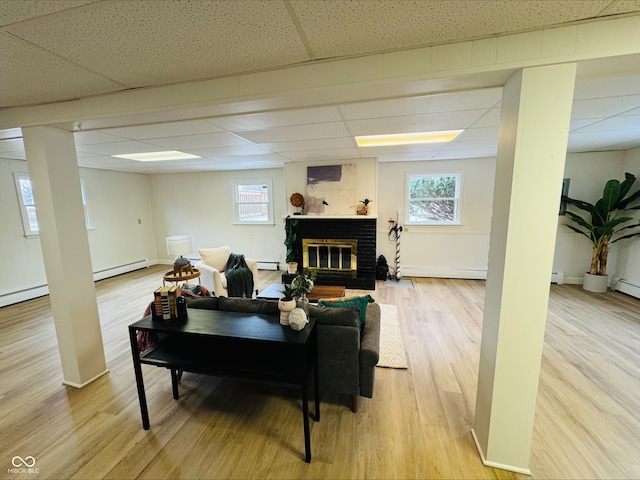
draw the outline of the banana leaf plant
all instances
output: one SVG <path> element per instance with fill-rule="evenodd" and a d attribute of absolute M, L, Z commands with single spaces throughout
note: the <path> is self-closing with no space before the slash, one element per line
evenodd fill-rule
<path fill-rule="evenodd" d="M 604 188 L 602 197 L 594 204 L 564 196 L 562 200 L 586 213 L 581 216 L 571 211 L 566 212 L 569 217 L 577 226 L 566 224 L 568 228 L 586 237 L 591 242 L 593 250 L 589 274 L 603 276 L 607 274 L 607 260 L 610 244 L 625 239 L 640 236 L 640 221 L 626 213 L 632 210 L 640 210 L 640 205 L 631 205 L 640 199 L 640 189 L 631 194 L 630 192 L 636 179 L 634 175 L 625 172 L 625 180 L 621 182 L 615 179 L 607 181 Z"/>

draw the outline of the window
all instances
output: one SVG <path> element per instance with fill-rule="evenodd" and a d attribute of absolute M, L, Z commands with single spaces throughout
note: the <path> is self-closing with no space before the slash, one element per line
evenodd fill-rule
<path fill-rule="evenodd" d="M 39 235 L 39 229 L 36 211 L 35 198 L 34 200 L 31 181 L 27 174 L 19 174 L 14 174 L 20 203 L 24 232 L 26 236 Z"/>
<path fill-rule="evenodd" d="M 407 180 L 407 224 L 426 225 L 459 224 L 459 206 L 461 174 L 429 174 L 427 175 L 408 175 Z"/>
<path fill-rule="evenodd" d="M 24 232 L 26 236 L 35 236 L 39 235 L 39 226 L 37 216 L 37 210 L 33 194 L 32 183 L 28 174 L 18 173 L 14 173 L 16 186 L 20 202 L 21 212 Z M 89 213 L 86 191 L 83 180 L 81 178 L 81 193 L 84 210 L 86 229 L 93 229 Z"/>
<path fill-rule="evenodd" d="M 235 223 L 246 224 L 273 224 L 272 187 L 270 178 L 266 180 L 250 181 L 242 181 L 234 182 Z"/>

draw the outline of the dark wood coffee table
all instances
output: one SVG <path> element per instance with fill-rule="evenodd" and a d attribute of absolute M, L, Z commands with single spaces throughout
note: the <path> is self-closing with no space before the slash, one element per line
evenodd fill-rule
<path fill-rule="evenodd" d="M 335 286 L 315 285 L 307 296 L 310 302 L 316 302 L 320 299 L 325 298 L 335 298 L 344 297 L 345 293 L 345 286 Z M 258 294 L 256 298 L 277 300 L 283 297 L 281 291 L 284 287 L 283 284 L 274 283 L 269 285 Z"/>
<path fill-rule="evenodd" d="M 311 450 L 309 429 L 308 380 L 313 371 L 315 420 L 319 422 L 320 414 L 317 346 L 317 331 L 315 319 L 311 318 L 303 330 L 295 331 L 288 326 L 280 325 L 278 315 L 251 314 L 199 309 L 190 309 L 185 319 L 155 320 L 150 316 L 128 326 L 143 426 L 148 431 L 150 424 L 141 365 L 147 364 L 170 369 L 174 400 L 179 398 L 178 371 L 184 371 L 228 377 L 237 377 L 251 380 L 299 385 L 302 393 L 305 461 L 311 462 Z M 148 331 L 156 338 L 163 337 L 143 353 L 138 350 L 137 331 Z"/>

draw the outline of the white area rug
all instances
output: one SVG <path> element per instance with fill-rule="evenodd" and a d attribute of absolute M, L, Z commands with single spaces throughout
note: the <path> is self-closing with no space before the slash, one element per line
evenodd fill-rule
<path fill-rule="evenodd" d="M 380 304 L 381 316 L 380 349 L 379 361 L 377 365 L 379 367 L 406 369 L 408 368 L 404 343 L 402 337 L 398 320 L 398 314 L 396 305 Z"/>

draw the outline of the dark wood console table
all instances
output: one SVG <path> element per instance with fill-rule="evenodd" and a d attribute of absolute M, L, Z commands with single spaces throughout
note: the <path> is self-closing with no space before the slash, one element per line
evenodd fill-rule
<path fill-rule="evenodd" d="M 310 463 L 311 455 L 309 424 L 308 381 L 312 371 L 315 408 L 315 420 L 319 422 L 320 414 L 317 348 L 317 330 L 314 318 L 302 331 L 294 331 L 288 326 L 281 326 L 277 315 L 262 315 L 199 309 L 190 309 L 185 319 L 155 320 L 149 316 L 128 326 L 143 426 L 146 431 L 150 426 L 141 365 L 147 364 L 170 369 L 174 399 L 178 399 L 178 372 L 183 371 L 227 377 L 237 377 L 257 381 L 274 382 L 299 385 L 302 393 L 305 452 L 305 461 Z M 144 352 L 138 350 L 137 331 L 147 331 L 160 340 Z"/>

